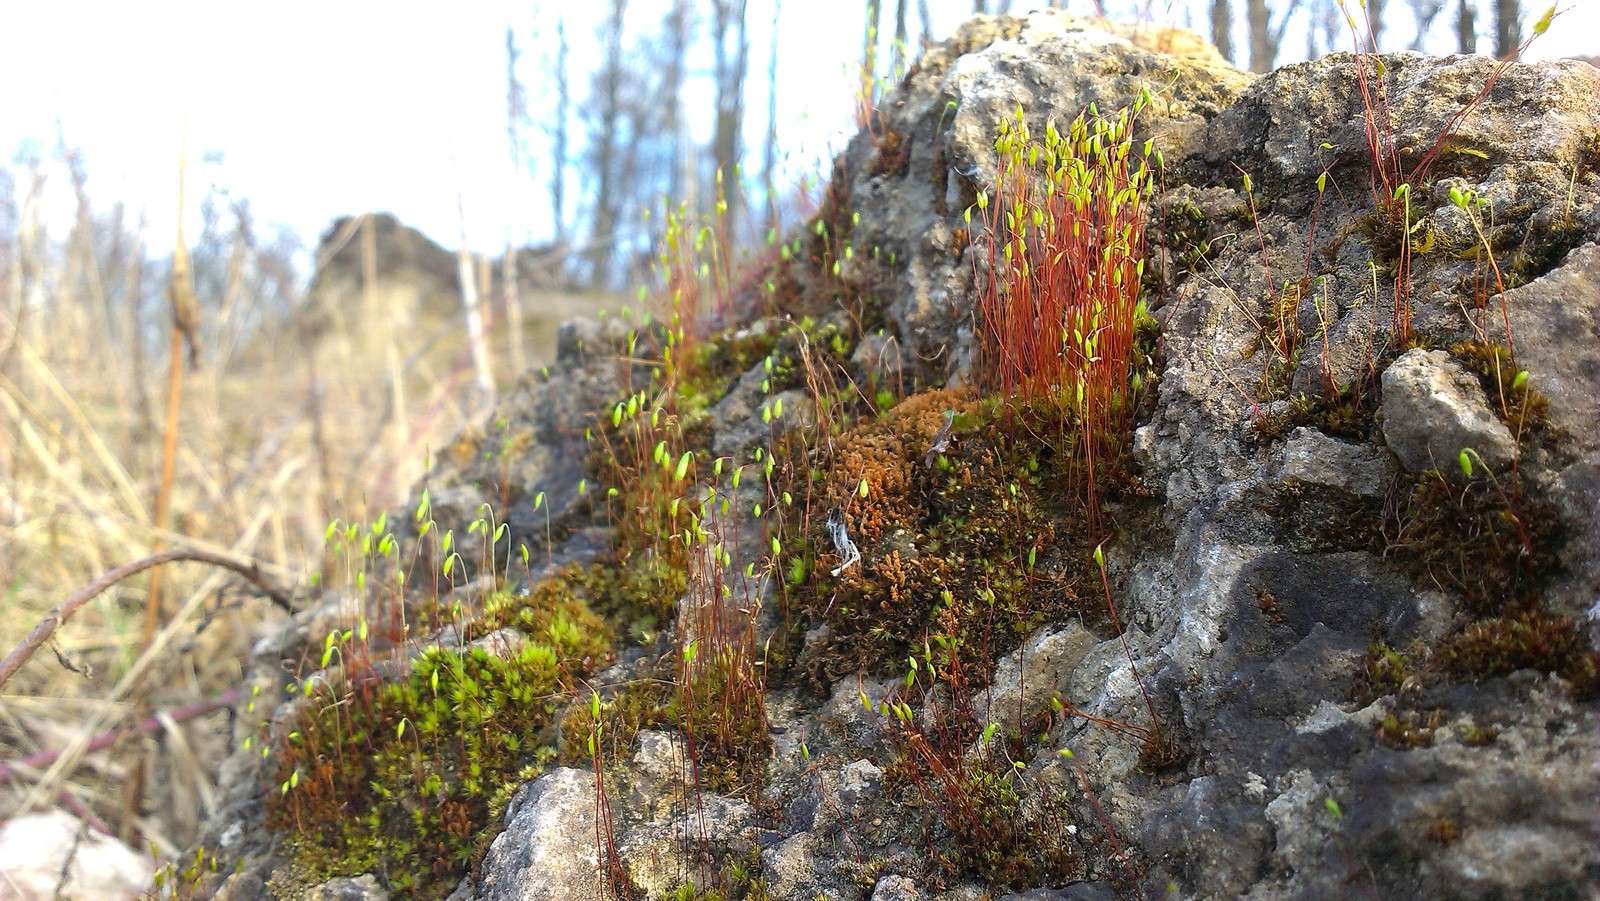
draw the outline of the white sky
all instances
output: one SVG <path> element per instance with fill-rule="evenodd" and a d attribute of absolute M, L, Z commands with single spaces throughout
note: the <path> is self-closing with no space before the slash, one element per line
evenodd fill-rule
<path fill-rule="evenodd" d="M 5 36 L 0 67 L 0 158 L 7 162 L 23 140 L 35 140 L 48 158 L 56 146 L 57 120 L 68 144 L 85 150 L 91 198 L 103 208 L 119 198 L 149 213 L 154 241 L 172 229 L 179 137 L 187 120 L 191 202 L 216 183 L 249 200 L 260 222 L 294 227 L 310 245 L 333 218 L 370 209 L 391 211 L 451 247 L 457 243 L 456 189 L 463 190 L 471 246 L 497 249 L 508 226 L 519 239 L 549 234 L 544 168 L 534 181 L 512 173 L 505 134 L 504 28 L 511 23 L 525 49 L 523 73 L 536 118 L 543 112 L 536 31 L 549 40 L 557 7 L 566 10 L 575 68 L 595 58 L 593 28 L 605 3 L 546 0 L 542 16 L 530 0 L 479 0 L 447 5 L 399 0 L 275 0 L 271 2 L 6 2 L 0 16 Z M 816 163 L 852 124 L 853 82 L 846 69 L 860 54 L 862 0 L 787 0 L 780 32 L 780 146 L 789 152 L 791 173 L 826 171 Z M 1600 51 L 1600 0 L 1564 0 L 1565 14 L 1528 54 L 1534 60 Z M 746 108 L 754 151 L 765 128 L 765 68 L 772 7 L 764 0 L 750 3 L 752 85 Z M 939 39 L 972 7 L 969 0 L 931 0 Z M 1390 0 L 1392 22 L 1385 44 L 1399 48 L 1409 39 L 1403 2 Z M 649 0 L 636 0 L 639 26 L 656 20 Z M 588 80 L 580 74 L 573 81 L 574 100 L 581 100 Z M 223 150 L 221 165 L 202 165 L 202 157 Z M 52 175 L 54 193 L 67 194 L 64 176 Z M 893 0 L 885 0 L 884 29 L 891 28 Z M 1182 24 L 1181 4 L 1167 15 Z M 188 219 L 191 238 L 199 223 L 192 212 Z"/>

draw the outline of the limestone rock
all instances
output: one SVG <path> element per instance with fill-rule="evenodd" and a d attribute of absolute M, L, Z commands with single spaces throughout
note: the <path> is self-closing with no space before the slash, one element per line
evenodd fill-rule
<path fill-rule="evenodd" d="M 391 895 L 380 886 L 376 879 L 369 874 L 354 878 L 338 878 L 330 880 L 310 889 L 305 897 L 305 901 L 389 901 Z"/>
<path fill-rule="evenodd" d="M 790 389 L 772 393 L 764 392 L 761 385 L 768 380 L 768 373 L 763 364 L 758 364 L 742 375 L 729 392 L 712 408 L 713 452 L 719 456 L 734 457 L 739 463 L 747 459 L 749 451 L 768 442 L 773 435 L 809 424 L 814 419 L 814 403 L 806 391 Z"/>
<path fill-rule="evenodd" d="M 520 790 L 507 812 L 505 829 L 493 842 L 484 860 L 483 875 L 474 897 L 478 901 L 599 901 L 597 878 L 599 867 L 595 827 L 595 787 L 593 774 L 570 768 L 557 768 Z"/>
<path fill-rule="evenodd" d="M 13 817 L 0 826 L 0 898 L 17 901 L 47 901 L 58 898 L 74 901 L 95 901 L 139 898 L 147 887 L 155 869 L 150 858 L 134 852 L 121 842 L 88 829 L 79 820 L 62 810 Z"/>
<path fill-rule="evenodd" d="M 985 697 L 981 695 L 980 714 L 987 722 L 995 722 L 1015 732 L 1045 708 L 1053 693 L 1063 690 L 1071 674 L 1081 665 L 1089 652 L 1099 641 L 1079 623 L 1069 623 L 1063 628 L 1036 634 L 1020 648 L 1000 661 Z"/>
<path fill-rule="evenodd" d="M 1387 489 L 1388 468 L 1375 450 L 1369 446 L 1333 439 L 1314 429 L 1298 428 L 1290 435 L 1283 451 L 1282 478 L 1287 481 L 1331 489 L 1353 495 L 1372 498 L 1382 497 Z"/>
<path fill-rule="evenodd" d="M 871 901 L 923 901 L 926 897 L 917 887 L 915 882 L 911 879 L 902 875 L 889 875 L 878 880 L 871 896 Z"/>
<path fill-rule="evenodd" d="M 1515 442 L 1507 426 L 1494 415 L 1479 380 L 1443 351 L 1429 351 L 1418 348 L 1404 353 L 1383 374 L 1384 439 L 1404 467 L 1414 472 L 1436 469 L 1447 471 L 1458 466 L 1458 454 L 1469 448 L 1474 466 L 1480 463 L 1498 471 L 1509 464 L 1515 452 Z"/>

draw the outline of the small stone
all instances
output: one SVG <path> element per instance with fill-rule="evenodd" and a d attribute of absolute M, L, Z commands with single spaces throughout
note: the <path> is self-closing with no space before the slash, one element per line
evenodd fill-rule
<path fill-rule="evenodd" d="M 1455 468 L 1460 451 L 1471 448 L 1474 462 L 1496 470 L 1510 463 L 1516 449 L 1510 430 L 1493 414 L 1479 380 L 1445 352 L 1414 348 L 1397 359 L 1382 375 L 1383 432 L 1386 443 L 1408 470 L 1415 472 L 1437 469 L 1444 471 Z"/>
<path fill-rule="evenodd" d="M 1386 482 L 1389 471 L 1378 454 L 1370 446 L 1336 440 L 1314 429 L 1298 428 L 1290 436 L 1284 448 L 1282 478 L 1286 481 L 1329 488 L 1349 494 L 1366 497 L 1382 497 L 1386 490 Z"/>
<path fill-rule="evenodd" d="M 305 896 L 306 901 L 389 901 L 390 896 L 369 873 L 353 878 L 335 878 L 310 889 Z"/>
<path fill-rule="evenodd" d="M 897 874 L 883 877 L 878 881 L 871 897 L 871 901 L 920 901 L 925 898 L 910 878 Z"/>

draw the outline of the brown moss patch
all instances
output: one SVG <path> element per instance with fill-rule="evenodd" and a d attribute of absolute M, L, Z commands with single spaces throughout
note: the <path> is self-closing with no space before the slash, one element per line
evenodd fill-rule
<path fill-rule="evenodd" d="M 1440 652 L 1443 660 L 1459 674 L 1477 678 L 1506 675 L 1523 668 L 1556 673 L 1571 684 L 1574 695 L 1581 699 L 1593 698 L 1600 690 L 1600 652 L 1596 652 L 1570 619 L 1537 610 L 1475 622 L 1446 643 Z"/>

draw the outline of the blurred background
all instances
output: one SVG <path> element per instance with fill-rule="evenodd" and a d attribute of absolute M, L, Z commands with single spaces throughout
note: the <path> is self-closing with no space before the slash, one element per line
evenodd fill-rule
<path fill-rule="evenodd" d="M 1035 4 L 991 0 L 607 0 L 603 2 L 284 3 L 9 3 L 0 72 L 0 330 L 0 638 L 8 647 L 69 593 L 112 566 L 179 543 L 231 554 L 292 585 L 320 573 L 327 523 L 368 519 L 402 501 L 435 448 L 554 354 L 554 325 L 571 314 L 621 308 L 651 283 L 650 262 L 666 199 L 697 216 L 725 197 L 730 234 L 751 252 L 813 210 L 836 151 L 921 51 L 975 13 L 1023 12 Z M 57 804 L 164 855 L 187 845 L 216 801 L 215 767 L 226 754 L 227 720 L 213 701 L 239 682 L 241 660 L 274 613 L 233 593 L 223 573 L 183 567 L 126 581 L 94 600 L 0 694 L 0 816 Z M 1595 52 L 1600 0 L 1566 0 L 1549 32 L 1525 45 L 1544 10 L 1505 0 L 1198 0 L 1167 4 L 1072 1 L 1068 12 L 1199 32 L 1239 67 L 1260 71 L 1374 41 L 1379 48 L 1545 60 Z M 46 757 L 76 736 L 109 734 L 121 725 L 127 735 L 77 768 Z M 153 648 L 147 610 L 153 593 L 164 622 L 183 609 L 181 640 Z"/>

